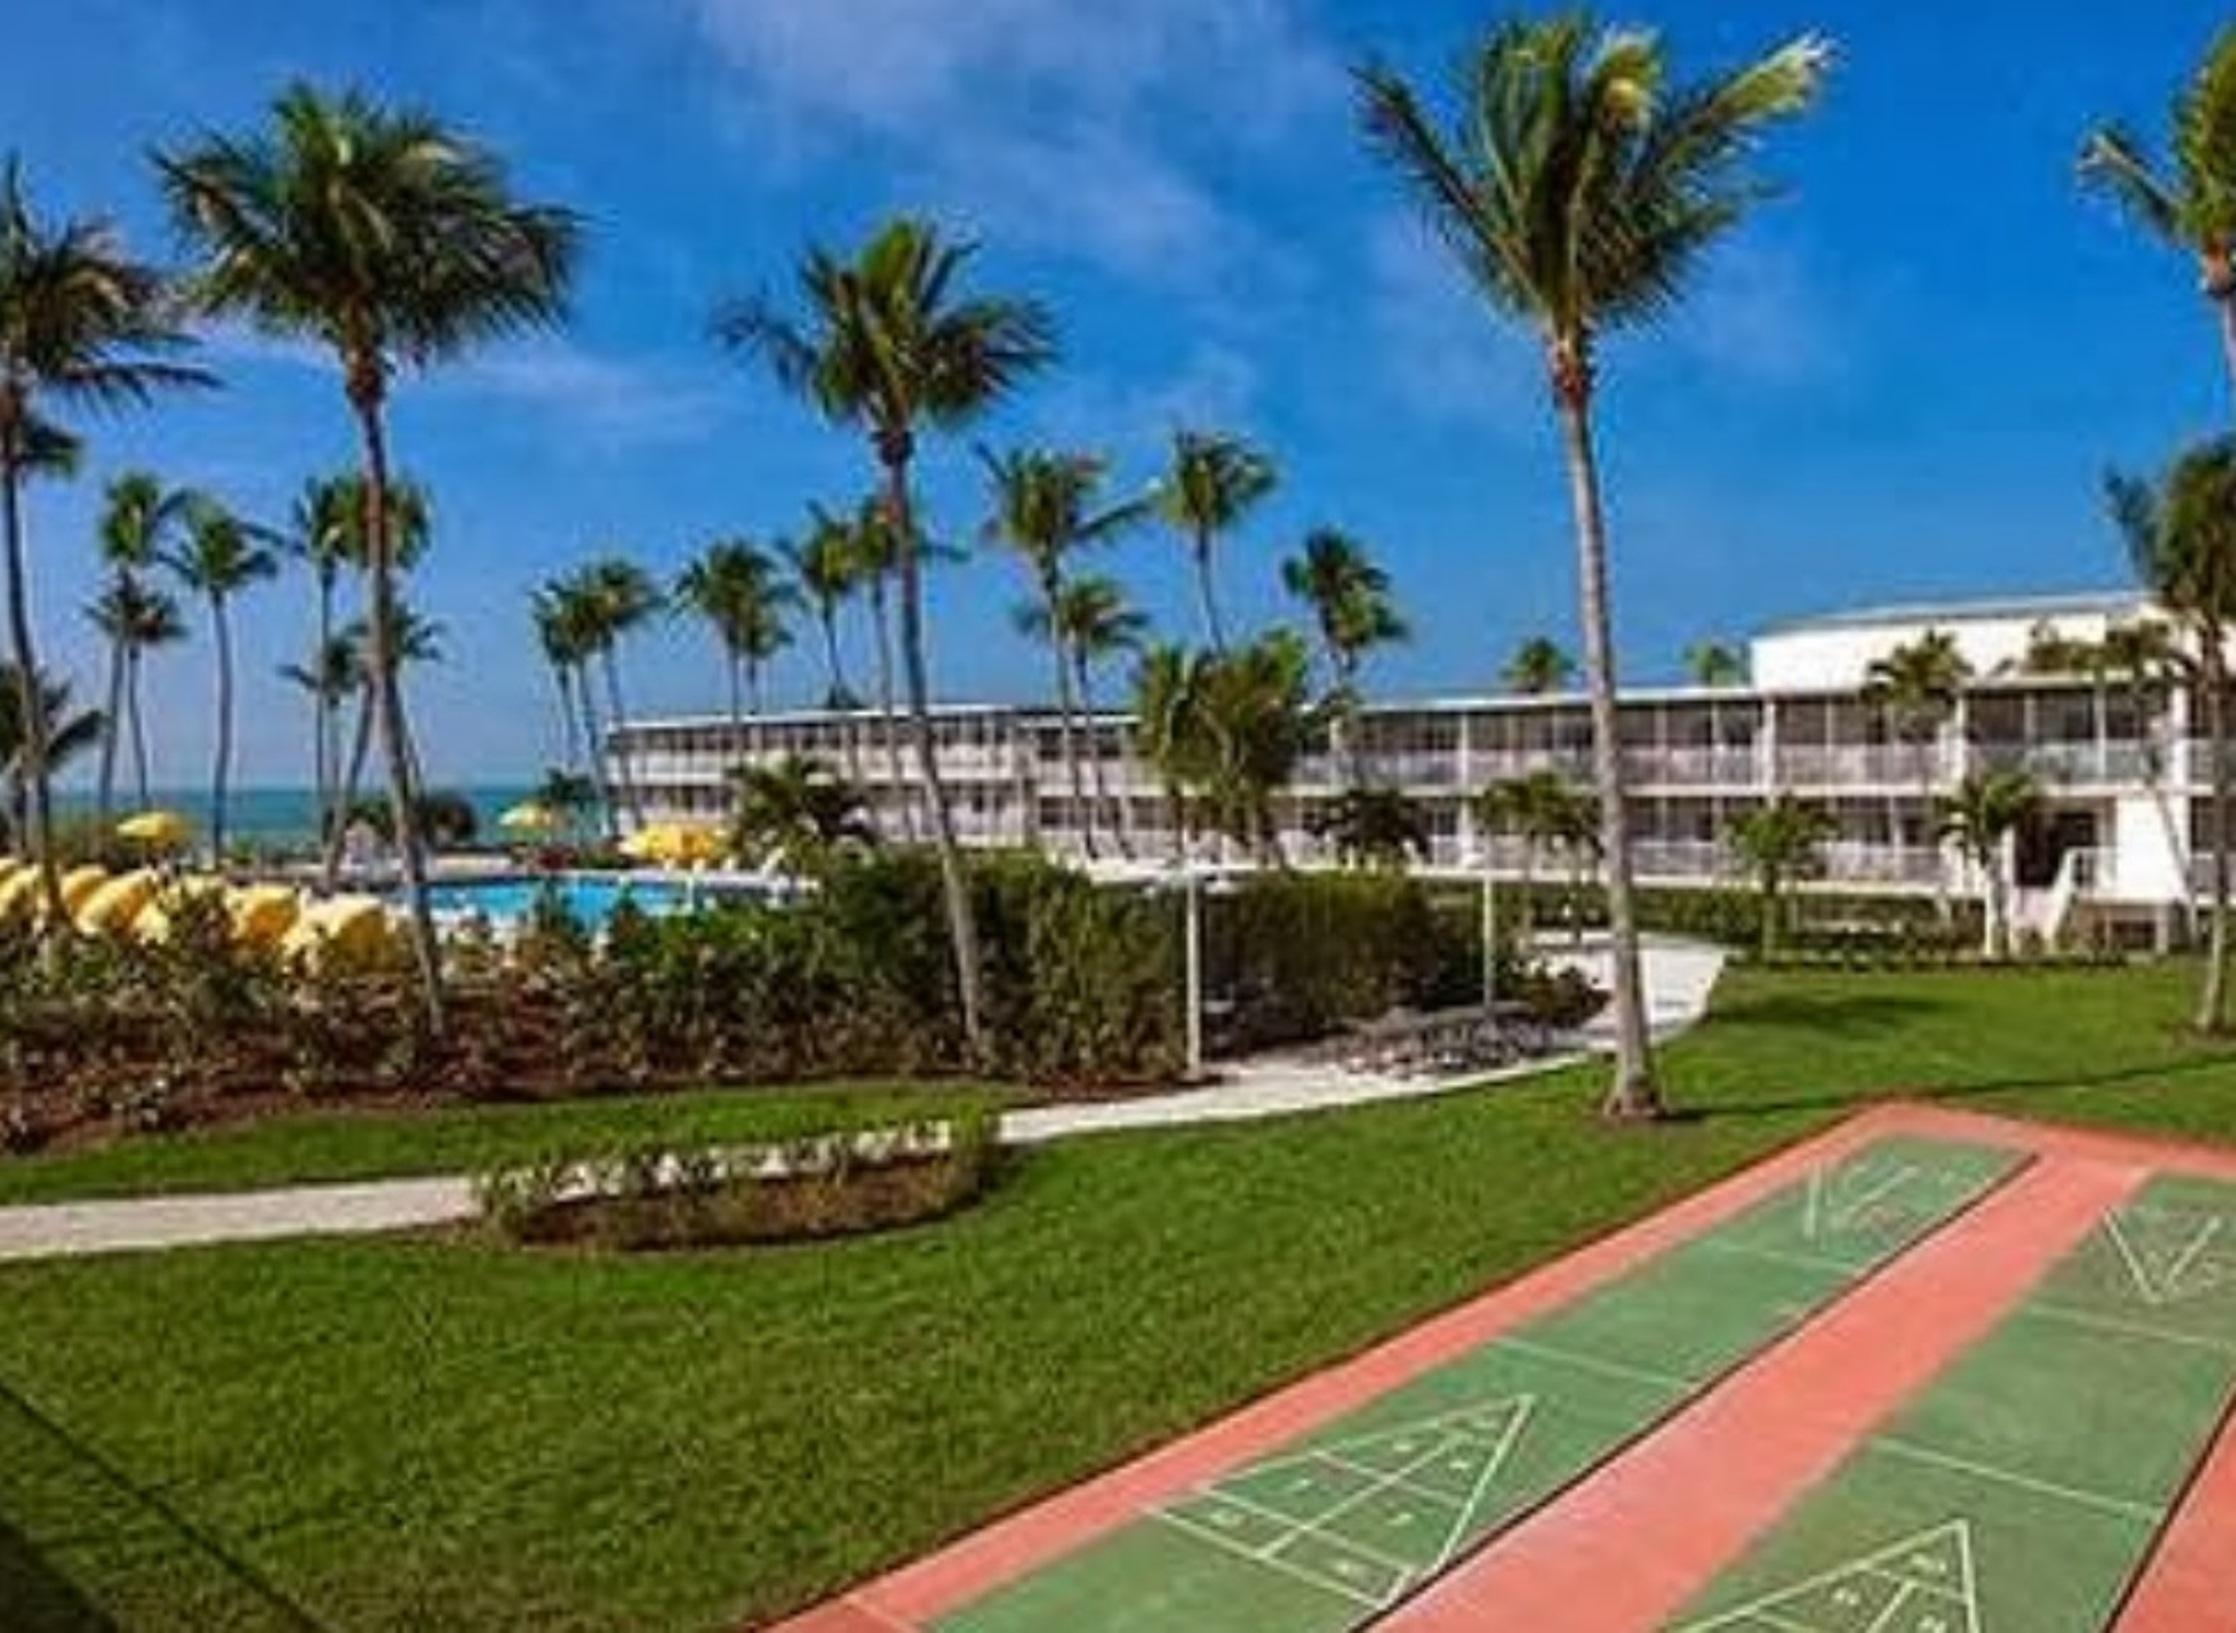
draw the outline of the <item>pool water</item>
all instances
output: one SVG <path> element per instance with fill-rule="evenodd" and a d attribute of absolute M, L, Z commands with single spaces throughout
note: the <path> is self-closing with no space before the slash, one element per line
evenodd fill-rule
<path fill-rule="evenodd" d="M 525 922 L 546 893 L 554 897 L 578 923 L 592 930 L 603 929 L 624 899 L 646 914 L 659 915 L 688 910 L 709 898 L 710 892 L 670 879 L 572 873 L 551 878 L 507 878 L 444 882 L 429 887 L 430 905 L 438 915 L 478 915 L 499 926 Z"/>

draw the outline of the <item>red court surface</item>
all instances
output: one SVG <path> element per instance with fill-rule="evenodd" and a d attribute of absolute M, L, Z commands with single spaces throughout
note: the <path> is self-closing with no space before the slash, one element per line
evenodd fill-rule
<path fill-rule="evenodd" d="M 1874 1107 L 1815 1138 L 1152 1453 L 1009 1516 L 927 1557 L 782 1624 L 781 1633 L 934 1633 L 934 1623 L 1002 1586 L 1117 1529 L 1154 1505 L 1232 1470 L 1514 1328 L 1596 1289 L 1878 1138 L 1906 1134 L 2014 1148 L 2036 1159 L 2014 1179 L 1734 1372 L 1706 1395 L 1375 1624 L 1407 1633 L 1649 1633 L 1662 1627 L 1854 1447 L 2016 1306 L 2042 1273 L 2155 1173 L 2236 1180 L 2236 1153 L 1998 1119 L 1928 1106 Z M 2226 1425 L 2114 1622 L 2120 1633 L 2236 1633 L 2236 1430 Z"/>

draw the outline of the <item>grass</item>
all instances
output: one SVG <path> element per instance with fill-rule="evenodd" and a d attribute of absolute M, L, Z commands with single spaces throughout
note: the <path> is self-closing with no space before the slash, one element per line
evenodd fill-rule
<path fill-rule="evenodd" d="M 829 1088 L 709 1090 L 526 1104 L 494 1104 L 405 1111 L 309 1111 L 259 1122 L 24 1158 L 0 1159 L 0 1205 L 145 1194 L 240 1189 L 267 1185 L 467 1172 L 559 1151 L 594 1151 L 632 1144 L 740 1143 L 814 1132 L 848 1121 L 932 1116 L 994 1102 L 999 1091 L 983 1087 L 852 1083 Z"/>
<path fill-rule="evenodd" d="M 2178 1033 L 2190 972 L 2175 965 L 2134 971 L 1886 976 L 1740 972 L 1725 984 L 1713 1019 L 1667 1054 L 1672 1089 L 1700 1119 L 1654 1130 L 1609 1131 L 1589 1115 L 1595 1076 L 1580 1070 L 1497 1090 L 1230 1127 L 1094 1137 L 1033 1152 L 983 1205 L 936 1228 L 813 1248 L 641 1258 L 520 1254 L 459 1237 L 288 1243 L 0 1269 L 0 1602 L 60 1605 L 40 1627 L 699 1628 L 773 1616 L 1192 1425 L 1704 1184 L 1890 1090 L 1947 1094 L 1988 1109 L 2236 1140 L 2236 1054 L 2193 1045 Z"/>

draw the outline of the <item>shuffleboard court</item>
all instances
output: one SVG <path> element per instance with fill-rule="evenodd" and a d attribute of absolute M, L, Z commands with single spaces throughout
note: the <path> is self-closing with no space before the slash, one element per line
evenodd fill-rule
<path fill-rule="evenodd" d="M 2236 1393 L 2236 1184 L 2162 1176 L 2105 1219 L 1989 1334 L 1837 1468 L 1669 1626 L 1688 1633 L 2096 1633 L 2110 1626 Z"/>
<path fill-rule="evenodd" d="M 1775 1192 L 1722 1224 L 1664 1251 L 1604 1287 L 1422 1375 L 1265 1457 L 1139 1514 L 1130 1522 L 938 1619 L 939 1633 L 1341 1633 L 1363 1626 L 1428 1584 L 1988 1192 L 2026 1160 L 2008 1149 L 1902 1136 L 1882 1139 Z"/>

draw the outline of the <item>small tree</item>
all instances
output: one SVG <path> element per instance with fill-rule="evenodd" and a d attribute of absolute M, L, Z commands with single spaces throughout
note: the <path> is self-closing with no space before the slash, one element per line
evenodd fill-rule
<path fill-rule="evenodd" d="M 1350 787 L 1313 816 L 1309 824 L 1310 833 L 1332 848 L 1345 866 L 1361 866 L 1401 872 L 1414 860 L 1426 860 L 1430 853 L 1430 832 L 1419 803 L 1397 788 Z"/>
<path fill-rule="evenodd" d="M 738 789 L 732 841 L 741 853 L 766 861 L 796 875 L 812 877 L 825 873 L 842 854 L 874 847 L 877 837 L 860 790 L 823 762 L 807 757 L 788 755 L 772 763 L 745 766 L 732 773 Z"/>
<path fill-rule="evenodd" d="M 2007 871 L 2004 865 L 2005 840 L 2038 810 L 2041 798 L 2039 786 L 2029 773 L 2008 770 L 1967 775 L 1952 794 L 1937 801 L 1937 832 L 1958 848 L 1982 875 L 1986 888 L 1986 922 L 1984 950 L 1989 957 L 2007 956 L 2010 950 Z"/>
<path fill-rule="evenodd" d="M 1864 699 L 1885 710 L 1896 737 L 1916 752 L 1919 802 L 1924 820 L 1931 821 L 1936 766 L 1931 751 L 1945 723 L 1954 715 L 1974 672 L 1952 635 L 1929 628 L 1914 640 L 1896 645 L 1867 665 Z M 1945 918 L 1947 911 L 1946 886 L 1936 871 L 1935 902 Z"/>
<path fill-rule="evenodd" d="M 1508 690 L 1519 695 L 1540 696 L 1560 691 L 1572 682 L 1575 674 L 1574 660 L 1556 642 L 1545 636 L 1533 636 L 1522 641 L 1501 671 L 1501 679 Z"/>
<path fill-rule="evenodd" d="M 1720 640 L 1710 639 L 1697 642 L 1687 648 L 1684 657 L 1686 672 L 1693 683 L 1705 688 L 1724 689 L 1745 685 L 1748 666 L 1738 649 Z"/>
<path fill-rule="evenodd" d="M 1822 869 L 1822 844 L 1833 832 L 1832 818 L 1820 808 L 1784 795 L 1745 813 L 1730 826 L 1730 843 L 1739 860 L 1753 874 L 1761 895 L 1760 954 L 1766 962 L 1775 956 L 1786 912 L 1785 889 L 1792 881 L 1817 875 Z"/>

